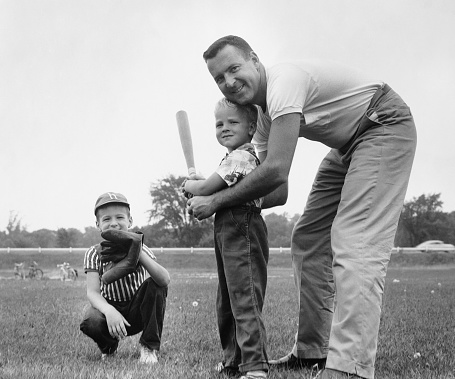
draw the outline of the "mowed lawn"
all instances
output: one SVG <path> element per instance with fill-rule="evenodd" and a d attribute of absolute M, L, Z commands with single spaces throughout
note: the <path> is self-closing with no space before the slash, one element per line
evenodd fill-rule
<path fill-rule="evenodd" d="M 218 337 L 214 307 L 217 284 L 214 257 L 210 254 L 157 254 L 159 261 L 170 270 L 172 281 L 169 289 L 162 345 L 158 365 L 151 367 L 138 364 L 138 335 L 122 341 L 116 358 L 102 363 L 97 346 L 79 331 L 83 308 L 87 303 L 85 295 L 85 276 L 82 272 L 82 254 L 42 254 L 30 255 L 0 254 L 0 283 L 0 378 L 178 378 L 225 378 L 216 374 L 213 368 L 222 358 Z M 376 378 L 455 378 L 455 262 L 451 255 L 393 256 L 387 277 L 376 366 Z M 268 335 L 269 358 L 275 358 L 288 352 L 292 345 L 297 323 L 297 306 L 289 254 L 275 254 L 270 257 L 268 286 L 264 314 Z M 12 270 L 15 262 L 36 260 L 45 273 L 45 280 L 14 280 Z M 56 264 L 68 261 L 81 273 L 76 282 L 47 279 L 57 273 Z M 311 378 L 315 374 L 308 371 L 271 370 L 269 378 Z"/>

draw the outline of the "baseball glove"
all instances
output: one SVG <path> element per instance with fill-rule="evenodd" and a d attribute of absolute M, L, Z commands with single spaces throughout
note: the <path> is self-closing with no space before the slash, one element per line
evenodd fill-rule
<path fill-rule="evenodd" d="M 100 259 L 102 263 L 109 262 L 101 279 L 105 284 L 109 284 L 135 271 L 139 260 L 139 256 L 142 249 L 143 239 L 143 234 L 140 232 L 130 232 L 111 229 L 103 232 L 100 235 L 106 240 L 101 242 Z"/>

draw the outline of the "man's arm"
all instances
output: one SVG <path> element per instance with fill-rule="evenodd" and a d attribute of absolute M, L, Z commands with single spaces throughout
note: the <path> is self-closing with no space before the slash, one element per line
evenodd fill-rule
<path fill-rule="evenodd" d="M 264 209 L 271 208 L 276 206 L 283 205 L 286 203 L 288 196 L 288 182 L 286 179 L 286 182 L 270 193 L 264 196 L 262 205 L 260 206 Z M 261 162 L 265 162 L 264 161 L 267 155 L 267 151 L 259 152 L 258 156 Z"/>
<path fill-rule="evenodd" d="M 203 196 L 210 195 L 218 191 L 227 187 L 226 182 L 221 178 L 219 174 L 215 172 L 209 178 L 202 180 L 187 180 L 184 187 L 185 191 L 197 196 L 201 195 Z"/>
<path fill-rule="evenodd" d="M 282 185 L 285 190 L 288 177 L 298 139 L 300 126 L 300 113 L 293 113 L 278 117 L 272 123 L 268 143 L 268 150 L 266 158 L 260 165 L 234 186 L 223 190 L 209 196 L 196 196 L 188 200 L 188 209 L 197 219 L 201 220 L 211 216 L 219 209 L 244 203 L 267 195 Z"/>

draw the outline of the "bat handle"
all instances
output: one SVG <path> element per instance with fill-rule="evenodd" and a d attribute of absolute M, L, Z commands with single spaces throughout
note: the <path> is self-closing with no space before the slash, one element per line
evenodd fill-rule
<path fill-rule="evenodd" d="M 196 174 L 196 169 L 194 167 L 190 167 L 189 169 L 188 167 L 188 176 L 191 176 Z"/>

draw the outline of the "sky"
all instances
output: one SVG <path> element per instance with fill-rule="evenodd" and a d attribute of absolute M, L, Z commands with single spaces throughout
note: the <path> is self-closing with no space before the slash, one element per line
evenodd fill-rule
<path fill-rule="evenodd" d="M 235 34 L 247 40 L 265 66 L 292 59 L 329 59 L 353 66 L 388 83 L 411 108 L 418 129 L 418 146 L 406 201 L 424 194 L 440 193 L 444 212 L 455 211 L 455 125 L 449 111 L 455 107 L 455 3 L 451 0 L 314 0 L 232 0 L 228 2 L 209 0 L 147 0 L 129 1 L 107 0 L 0 0 L 0 230 L 5 230 L 11 214 L 17 215 L 26 230 L 69 228 L 83 229 L 96 224 L 92 209 L 98 196 L 107 191 L 123 193 L 129 199 L 135 226 L 148 224 L 148 211 L 151 207 L 150 186 L 168 175 L 186 175 L 186 167 L 178 136 L 175 114 L 180 110 L 187 110 L 191 128 L 197 170 L 206 177 L 212 173 L 226 152 L 215 139 L 213 108 L 221 94 L 207 70 L 202 54 L 211 43 L 224 35 Z M 296 214 L 302 212 L 317 168 L 329 148 L 319 143 L 300 139 L 289 178 L 289 198 L 287 204 L 264 212 Z"/>

